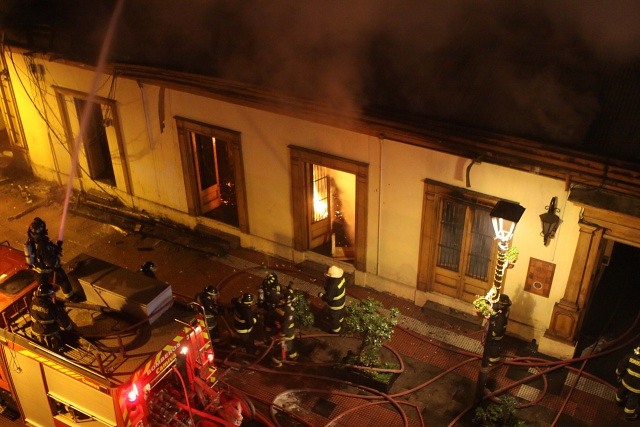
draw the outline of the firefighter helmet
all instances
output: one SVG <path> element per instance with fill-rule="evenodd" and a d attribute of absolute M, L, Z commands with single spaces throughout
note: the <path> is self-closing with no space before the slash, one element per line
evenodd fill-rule
<path fill-rule="evenodd" d="M 325 274 L 327 277 L 332 278 L 340 278 L 343 276 L 344 272 L 342 269 L 336 266 L 330 266 Z"/>
<path fill-rule="evenodd" d="M 210 296 L 208 297 L 216 298 L 219 296 L 219 292 L 217 288 L 215 286 L 209 285 L 204 290 L 206 295 Z"/>
<path fill-rule="evenodd" d="M 278 278 L 276 274 L 271 272 L 267 274 L 268 275 L 264 278 L 263 283 L 265 285 L 271 287 L 277 284 L 278 282 Z"/>
<path fill-rule="evenodd" d="M 30 238 L 36 238 L 48 235 L 48 233 L 45 222 L 39 217 L 35 217 L 29 227 L 28 232 Z"/>
<path fill-rule="evenodd" d="M 254 299 L 254 298 L 253 294 L 249 293 L 244 293 L 246 294 L 243 294 L 241 302 L 244 304 L 248 304 L 249 305 L 253 303 Z"/>
<path fill-rule="evenodd" d="M 146 261 L 145 263 L 141 265 L 140 270 L 141 272 L 148 273 L 154 273 L 156 270 L 157 269 L 155 263 L 151 261 Z"/>
<path fill-rule="evenodd" d="M 38 287 L 36 291 L 36 295 L 39 296 L 51 296 L 55 294 L 55 290 L 51 284 L 47 282 L 41 282 Z"/>

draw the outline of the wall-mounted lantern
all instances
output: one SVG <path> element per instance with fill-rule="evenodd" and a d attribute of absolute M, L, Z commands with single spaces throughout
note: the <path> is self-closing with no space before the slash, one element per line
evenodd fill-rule
<path fill-rule="evenodd" d="M 549 205 L 544 208 L 548 211 L 540 215 L 541 222 L 542 226 L 542 230 L 541 235 L 544 239 L 544 244 L 546 247 L 549 243 L 550 239 L 554 237 L 560 222 L 560 219 L 556 213 L 561 211 L 556 207 L 557 203 L 557 197 L 553 197 Z"/>

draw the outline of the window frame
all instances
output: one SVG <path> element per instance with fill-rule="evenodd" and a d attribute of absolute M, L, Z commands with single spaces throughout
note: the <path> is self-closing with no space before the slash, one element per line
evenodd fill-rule
<path fill-rule="evenodd" d="M 233 150 L 236 199 L 238 214 L 239 230 L 244 233 L 249 233 L 249 220 L 247 206 L 244 165 L 241 146 L 241 136 L 240 132 L 188 119 L 183 117 L 175 116 L 176 125 L 180 150 L 187 203 L 188 214 L 195 216 L 202 215 L 200 207 L 194 155 L 191 146 L 190 132 L 214 138 L 227 140 Z"/>
<path fill-rule="evenodd" d="M 476 207 L 490 210 L 499 199 L 492 196 L 431 180 L 424 179 L 424 193 L 422 215 L 422 226 L 420 240 L 417 285 L 417 289 L 424 292 L 435 291 L 436 272 L 437 268 L 438 247 L 441 233 L 440 208 L 443 200 L 448 199 L 466 205 L 472 209 Z M 457 285 L 456 295 L 448 295 L 459 299 L 471 301 L 474 295 L 464 291 L 464 285 L 462 277 Z M 484 285 L 488 291 L 493 281 L 493 277 L 490 273 L 495 266 L 495 259 L 497 251 L 497 246 L 493 245 L 490 256 L 491 260 L 487 281 Z M 467 265 L 460 266 L 460 276 L 466 276 Z M 464 234 L 471 232 L 471 225 L 465 221 Z M 471 246 L 470 244 L 460 250 L 466 251 L 463 257 L 468 257 Z M 473 279 L 483 283 L 484 282 L 477 279 Z"/>
<path fill-rule="evenodd" d="M 354 174 L 356 178 L 356 206 L 355 213 L 356 217 L 355 234 L 355 269 L 361 271 L 366 271 L 366 261 L 368 189 L 368 179 L 369 165 L 364 163 L 296 146 L 290 144 L 291 180 L 292 190 L 291 188 L 294 228 L 294 249 L 303 252 L 310 249 L 308 244 L 309 230 L 307 219 L 309 214 L 308 191 L 306 165 L 313 164 Z"/>
<path fill-rule="evenodd" d="M 123 135 L 117 104 L 115 100 L 103 97 L 97 95 L 92 97 L 87 93 L 55 85 L 52 85 L 61 116 L 62 125 L 66 140 L 66 149 L 72 157 L 74 151 L 75 141 L 71 123 L 71 116 L 67 104 L 67 97 L 71 100 L 76 99 L 87 101 L 91 101 L 98 104 L 102 107 L 106 107 L 111 112 L 111 124 L 114 128 L 113 133 L 114 141 L 117 146 L 117 152 L 121 169 L 123 189 L 118 184 L 118 180 L 116 177 L 114 185 L 106 184 L 111 187 L 119 189 L 127 194 L 134 195 L 131 180 L 131 171 L 129 161 L 126 153 Z M 79 163 L 76 167 L 75 175 L 80 179 L 85 178 L 93 180 L 88 173 L 84 174 L 82 168 Z M 115 174 L 115 165 L 114 158 L 111 157 L 112 165 Z"/>

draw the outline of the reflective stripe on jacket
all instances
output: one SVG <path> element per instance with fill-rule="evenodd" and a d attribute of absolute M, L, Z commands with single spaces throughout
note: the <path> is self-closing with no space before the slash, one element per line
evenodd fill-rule
<path fill-rule="evenodd" d="M 70 318 L 64 309 L 56 304 L 50 296 L 34 296 L 30 308 L 30 312 L 32 319 L 32 332 L 39 335 L 50 335 L 57 332 L 61 329 L 67 330 L 71 329 L 72 325 Z"/>
<path fill-rule="evenodd" d="M 250 305 L 244 304 L 238 301 L 234 303 L 234 313 L 233 326 L 236 333 L 243 334 L 250 333 L 255 325 L 256 319 L 253 314 L 253 312 Z"/>
<path fill-rule="evenodd" d="M 284 304 L 275 311 L 278 316 L 278 321 L 280 324 L 280 332 L 282 336 L 285 341 L 293 340 L 295 337 L 295 328 L 294 311 L 293 307 L 288 305 Z"/>
<path fill-rule="evenodd" d="M 325 292 L 322 298 L 327 304 L 330 309 L 335 310 L 340 310 L 344 308 L 346 297 L 346 289 L 345 284 L 346 282 L 344 277 L 340 278 L 326 278 Z"/>
<path fill-rule="evenodd" d="M 630 391 L 634 393 L 640 393 L 640 356 L 633 353 L 624 357 L 619 363 L 616 370 L 616 375 L 622 378 L 622 385 Z"/>

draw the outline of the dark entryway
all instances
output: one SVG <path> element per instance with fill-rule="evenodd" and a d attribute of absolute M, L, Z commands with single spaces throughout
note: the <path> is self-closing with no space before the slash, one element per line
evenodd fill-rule
<path fill-rule="evenodd" d="M 83 117 L 83 112 L 85 108 L 91 108 L 86 117 L 87 121 L 84 125 L 83 141 L 91 179 L 115 186 L 115 176 L 105 127 L 105 123 L 100 103 L 92 102 L 79 98 L 75 98 L 74 100 L 78 118 Z M 83 124 L 80 123 L 81 130 Z"/>
<path fill-rule="evenodd" d="M 637 333 L 635 326 L 638 322 L 640 314 L 640 283 L 638 278 L 640 274 L 640 248 L 619 243 L 615 243 L 609 257 L 604 259 L 604 269 L 600 279 L 595 288 L 591 303 L 586 314 L 576 350 L 576 356 L 589 352 L 594 346 L 596 352 L 609 343 L 616 340 L 615 346 L 622 344 Z M 593 359 L 587 363 L 586 371 L 611 382 L 615 381 L 615 365 L 625 352 L 629 352 L 635 342 L 617 351 L 604 356 Z"/>

